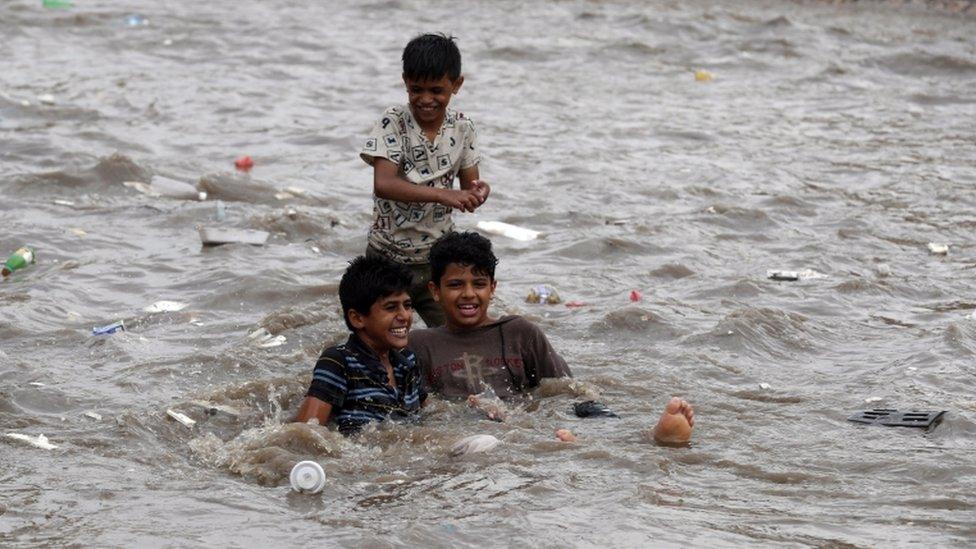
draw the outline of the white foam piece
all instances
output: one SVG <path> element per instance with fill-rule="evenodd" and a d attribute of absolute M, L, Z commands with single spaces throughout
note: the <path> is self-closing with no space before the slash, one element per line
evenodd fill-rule
<path fill-rule="evenodd" d="M 58 446 L 50 443 L 45 435 L 40 434 L 35 437 L 29 435 L 18 433 L 8 433 L 4 436 L 8 438 L 25 442 L 40 449 L 50 450 L 58 448 Z"/>
<path fill-rule="evenodd" d="M 451 450 L 451 456 L 457 456 L 474 453 L 484 452 L 492 449 L 498 445 L 500 441 L 495 437 L 491 435 L 480 434 L 470 436 L 462 439 L 455 443 Z"/>
<path fill-rule="evenodd" d="M 100 421 L 102 420 L 102 416 L 101 415 L 97 413 L 92 411 L 84 412 L 84 416 L 88 417 L 96 421 Z"/>
<path fill-rule="evenodd" d="M 530 241 L 540 237 L 541 232 L 498 221 L 478 221 L 477 228 L 488 233 L 503 236 L 521 241 Z"/>
<path fill-rule="evenodd" d="M 939 255 L 947 255 L 949 249 L 948 244 L 941 243 L 930 242 L 926 245 L 931 254 Z"/>
<path fill-rule="evenodd" d="M 175 411 L 171 409 L 167 409 L 166 414 L 170 417 L 183 425 L 188 428 L 191 428 L 195 425 L 196 421 L 181 413 Z"/>

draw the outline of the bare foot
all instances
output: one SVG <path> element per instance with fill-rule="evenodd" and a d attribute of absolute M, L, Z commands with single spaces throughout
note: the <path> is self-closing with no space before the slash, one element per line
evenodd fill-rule
<path fill-rule="evenodd" d="M 673 397 L 667 404 L 663 413 L 653 431 L 654 439 L 659 442 L 669 444 L 690 442 L 694 421 L 694 412 L 692 406 L 686 401 L 678 397 Z"/>
<path fill-rule="evenodd" d="M 576 442 L 577 438 L 570 430 L 566 429 L 559 429 L 555 431 L 556 437 L 560 440 L 564 442 Z"/>

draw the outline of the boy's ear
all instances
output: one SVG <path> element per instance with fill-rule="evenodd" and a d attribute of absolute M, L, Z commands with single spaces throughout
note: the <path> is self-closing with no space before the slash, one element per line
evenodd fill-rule
<path fill-rule="evenodd" d="M 453 82 L 453 94 L 457 94 L 463 84 L 464 80 L 464 76 L 463 75 L 459 75 L 459 77 L 454 81 Z"/>
<path fill-rule="evenodd" d="M 433 281 L 429 281 L 427 286 L 430 293 L 435 301 L 436 302 L 440 302 L 440 295 L 439 286 Z"/>
<path fill-rule="evenodd" d="M 351 324 L 356 330 L 360 330 L 364 328 L 366 324 L 365 319 L 366 316 L 354 309 L 350 308 L 348 312 L 348 318 Z"/>

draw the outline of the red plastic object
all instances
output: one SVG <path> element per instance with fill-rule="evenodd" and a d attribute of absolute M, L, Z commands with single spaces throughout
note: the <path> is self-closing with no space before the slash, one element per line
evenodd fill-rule
<path fill-rule="evenodd" d="M 234 163 L 237 169 L 243 171 L 248 171 L 254 166 L 254 162 L 252 158 L 248 155 L 244 155 L 237 158 Z"/>
<path fill-rule="evenodd" d="M 586 303 L 581 301 L 577 301 L 573 300 L 574 301 L 569 301 L 565 303 L 565 306 L 571 308 L 576 308 L 586 306 Z"/>
<path fill-rule="evenodd" d="M 636 302 L 641 301 L 643 296 L 641 292 L 637 290 L 632 290 L 630 293 L 630 301 L 632 302 Z"/>

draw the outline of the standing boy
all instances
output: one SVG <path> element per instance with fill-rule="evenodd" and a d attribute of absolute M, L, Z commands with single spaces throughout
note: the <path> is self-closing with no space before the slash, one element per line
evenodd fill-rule
<path fill-rule="evenodd" d="M 295 421 L 306 422 L 314 418 L 323 426 L 333 417 L 342 433 L 354 432 L 367 423 L 392 417 L 401 418 L 417 413 L 426 397 L 413 354 L 406 350 L 407 336 L 412 320 L 412 304 L 407 292 L 412 280 L 411 273 L 404 267 L 381 257 L 368 258 L 361 256 L 352 261 L 340 281 L 339 295 L 345 321 L 351 333 L 346 343 L 324 349 L 316 364 L 312 381 Z"/>
<path fill-rule="evenodd" d="M 488 309 L 496 287 L 494 276 L 497 261 L 488 239 L 474 232 L 449 233 L 437 242 L 430 250 L 431 278 L 429 287 L 434 299 L 445 312 L 446 326 L 416 331 L 410 335 L 410 346 L 416 354 L 417 363 L 428 388 L 449 398 L 471 397 L 490 387 L 497 396 L 504 399 L 536 387 L 543 378 L 571 377 L 571 372 L 565 361 L 557 354 L 539 328 L 521 316 L 510 316 L 494 319 L 489 316 Z M 690 439 L 694 418 L 693 408 L 685 401 L 676 397 L 671 399 L 653 432 L 655 439 L 664 442 L 686 442 Z"/>
<path fill-rule="evenodd" d="M 437 34 L 425 34 L 412 39 L 403 50 L 403 79 L 408 97 L 408 105 L 389 107 L 373 128 L 361 152 L 362 159 L 374 168 L 374 200 L 373 223 L 369 231 L 367 256 L 383 256 L 409 267 L 413 275 L 410 293 L 414 306 L 429 327 L 443 325 L 443 312 L 432 299 L 427 289 L 430 273 L 428 252 L 435 241 L 453 229 L 452 208 L 471 213 L 486 200 L 490 192 L 490 186 L 479 179 L 479 157 L 475 129 L 470 119 L 448 107 L 452 96 L 458 93 L 464 81 L 461 71 L 461 57 L 453 37 Z M 453 189 L 454 178 L 459 178 L 460 190 Z"/>

